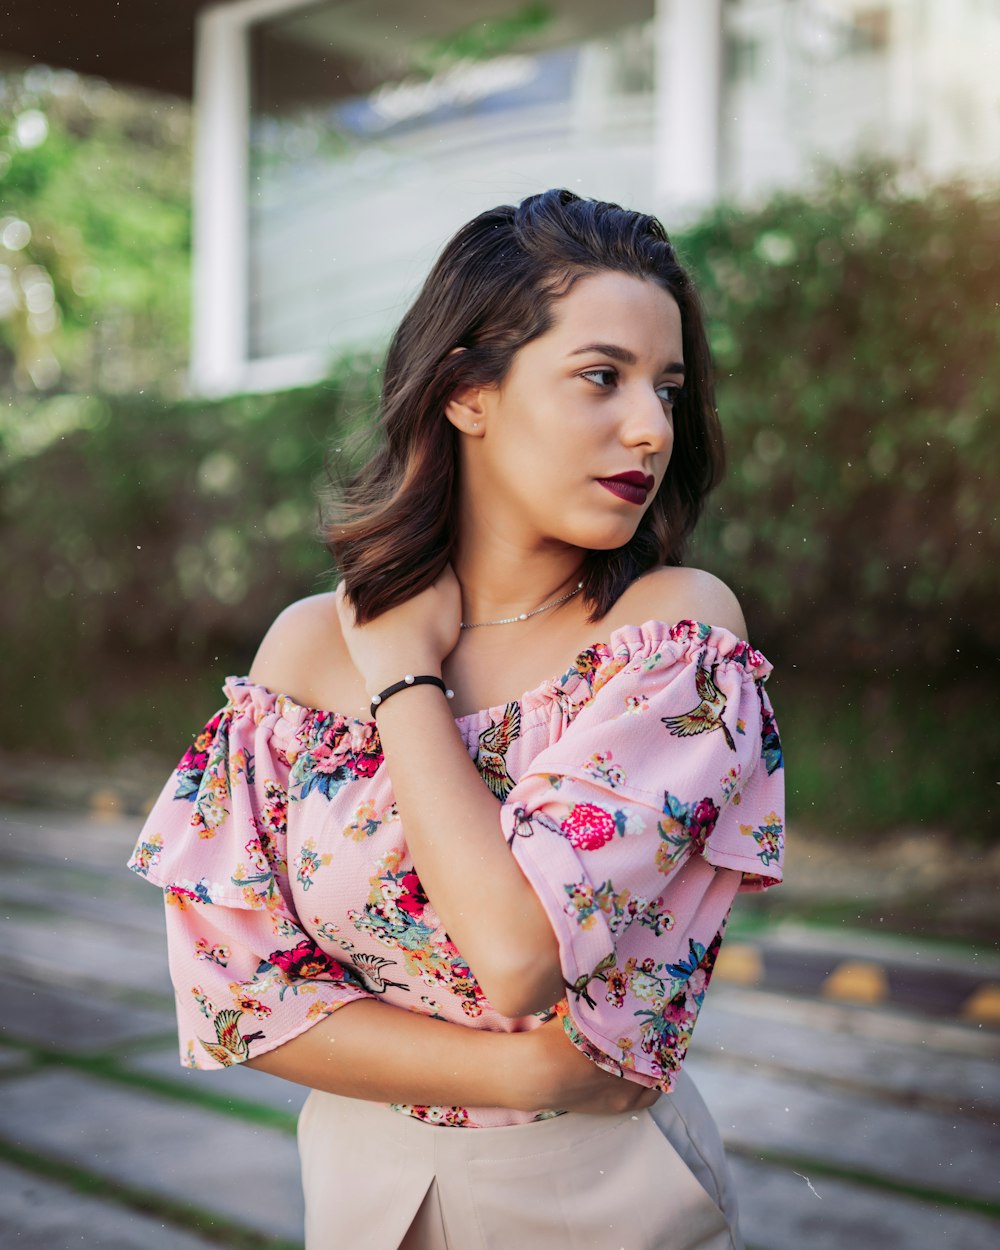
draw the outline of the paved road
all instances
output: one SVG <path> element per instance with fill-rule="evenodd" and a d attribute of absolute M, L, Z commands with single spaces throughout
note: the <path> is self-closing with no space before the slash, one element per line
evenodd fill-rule
<path fill-rule="evenodd" d="M 177 1066 L 170 987 L 164 962 L 161 906 L 156 892 L 121 869 L 139 822 L 0 808 L 0 924 L 5 950 L 0 1058 L 0 1244 L 38 1250 L 96 1247 L 118 1250 L 290 1250 L 301 1245 L 302 1208 L 293 1125 L 306 1091 L 251 1069 L 199 1074 Z M 785 926 L 730 940 L 696 1033 L 688 1065 L 721 1126 L 737 1176 L 746 1238 L 752 1250 L 991 1250 L 1000 1243 L 1000 1130 L 1000 1024 L 992 1014 L 1000 963 L 943 948 Z"/>

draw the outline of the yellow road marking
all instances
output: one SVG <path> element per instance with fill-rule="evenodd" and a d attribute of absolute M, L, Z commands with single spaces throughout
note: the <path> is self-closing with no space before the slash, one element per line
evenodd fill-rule
<path fill-rule="evenodd" d="M 763 963 L 759 950 L 750 944 L 735 942 L 724 942 L 720 949 L 716 962 L 713 976 L 727 982 L 746 985 L 759 983 L 763 976 Z"/>
<path fill-rule="evenodd" d="M 1000 983 L 989 983 L 981 986 L 964 1002 L 960 1010 L 960 1015 L 964 1019 L 993 1024 L 1000 1024 Z"/>
<path fill-rule="evenodd" d="M 888 996 L 888 980 L 884 969 L 880 964 L 858 960 L 849 960 L 839 964 L 822 983 L 821 992 L 824 997 L 863 1003 L 876 1003 L 884 1001 Z"/>

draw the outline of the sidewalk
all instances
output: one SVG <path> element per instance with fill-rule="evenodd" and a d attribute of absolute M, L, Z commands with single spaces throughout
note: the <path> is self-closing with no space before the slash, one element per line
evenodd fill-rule
<path fill-rule="evenodd" d="M 0 1244 L 43 1250 L 65 1250 L 83 1245 L 122 1250 L 299 1250 L 302 1208 L 294 1120 L 307 1091 L 250 1069 L 198 1073 L 178 1067 L 158 893 L 123 869 L 139 820 L 0 808 L 0 925 L 5 945 L 0 1118 Z M 759 923 L 749 898 L 748 918 L 731 942 L 736 962 L 719 968 L 696 1032 L 688 1066 L 722 1128 L 733 1163 L 750 1250 L 923 1250 L 990 1250 L 1000 1242 L 997 1160 L 1000 1155 L 1000 1027 L 960 1016 L 966 983 L 993 982 L 998 966 L 984 955 L 952 947 L 934 973 L 964 990 L 954 1001 L 900 1002 L 894 994 L 859 1005 L 822 988 L 844 961 L 881 965 L 890 987 L 925 966 L 920 943 Z M 787 978 L 796 967 L 808 983 L 796 990 L 774 981 L 774 968 Z M 741 975 L 756 959 L 760 977 Z"/>

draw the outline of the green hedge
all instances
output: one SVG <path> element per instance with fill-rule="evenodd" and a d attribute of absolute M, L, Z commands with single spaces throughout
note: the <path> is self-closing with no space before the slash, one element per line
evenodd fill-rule
<path fill-rule="evenodd" d="M 728 438 L 731 471 L 703 523 L 692 559 L 732 583 L 744 604 L 752 636 L 777 665 L 772 687 L 787 747 L 792 817 L 837 831 L 864 831 L 916 821 L 985 837 L 997 830 L 995 760 L 1000 757 L 995 625 L 1000 607 L 1000 534 L 995 501 L 1000 448 L 1000 198 L 952 187 L 908 197 L 883 172 L 830 179 L 815 195 L 779 197 L 755 213 L 723 208 L 676 239 L 703 292 L 719 371 L 718 403 Z M 0 602 L 8 690 L 21 714 L 5 718 L 0 747 L 103 758 L 140 748 L 176 755 L 197 718 L 215 708 L 224 671 L 245 671 L 262 632 L 285 603 L 327 586 L 328 561 L 316 538 L 315 486 L 329 457 L 371 416 L 378 382 L 378 359 L 356 356 L 320 386 L 273 395 L 172 403 L 145 397 L 53 397 L 0 409 L 0 535 L 7 593 Z"/>
<path fill-rule="evenodd" d="M 812 656 L 839 670 L 862 665 L 902 673 L 925 666 L 957 670 L 994 654 L 1000 589 L 1000 520 L 996 504 L 1000 453 L 1000 195 L 975 196 L 959 187 L 940 187 L 917 199 L 899 195 L 887 174 L 867 173 L 850 179 L 834 176 L 813 196 L 780 197 L 753 215 L 722 209 L 686 234 L 679 246 L 697 276 L 708 311 L 719 375 L 719 406 L 732 451 L 731 472 L 704 532 L 703 548 L 714 569 L 748 595 L 755 620 L 786 657 L 806 665 Z"/>

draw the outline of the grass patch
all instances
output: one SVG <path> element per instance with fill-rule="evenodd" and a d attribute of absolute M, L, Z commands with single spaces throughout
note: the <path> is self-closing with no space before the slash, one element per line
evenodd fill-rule
<path fill-rule="evenodd" d="M 28 1060 L 39 1070 L 46 1068 L 69 1069 L 174 1101 L 218 1112 L 246 1122 L 277 1129 L 291 1135 L 296 1133 L 297 1115 L 226 1093 L 218 1093 L 202 1088 L 186 1088 L 182 1081 L 124 1067 L 121 1057 L 115 1054 L 81 1055 L 28 1043 L 18 1044 Z"/>
<path fill-rule="evenodd" d="M 813 1179 L 821 1177 L 842 1180 L 882 1192 L 893 1194 L 938 1207 L 942 1206 L 996 1218 L 1000 1217 L 1000 1202 L 967 1195 L 960 1195 L 923 1185 L 913 1184 L 880 1174 L 875 1174 L 821 1159 L 727 1144 L 727 1153 L 750 1161 L 778 1167 L 784 1167 Z"/>
<path fill-rule="evenodd" d="M 245 1227 L 191 1204 L 180 1202 L 119 1181 L 113 1181 L 73 1164 L 29 1151 L 0 1138 L 0 1159 L 23 1170 L 59 1184 L 85 1196 L 101 1200 L 171 1224 L 178 1229 L 205 1237 L 214 1245 L 229 1250 L 304 1250 L 301 1242 L 272 1237 Z"/>

